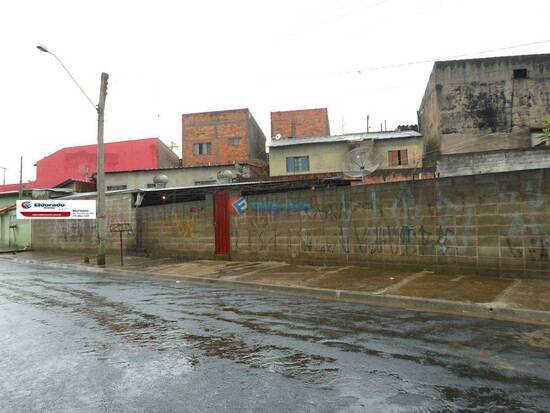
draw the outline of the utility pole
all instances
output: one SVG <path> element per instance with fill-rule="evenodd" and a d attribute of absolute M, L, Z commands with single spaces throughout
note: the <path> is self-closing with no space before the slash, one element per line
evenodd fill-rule
<path fill-rule="evenodd" d="M 6 176 L 6 170 L 9 168 L 4 167 L 0 167 L 1 170 L 2 168 L 3 172 L 3 185 L 5 185 L 6 181 L 5 182 Z"/>
<path fill-rule="evenodd" d="M 86 98 L 97 113 L 98 117 L 97 144 L 97 172 L 96 183 L 97 187 L 96 192 L 96 230 L 97 252 L 97 264 L 101 266 L 105 266 L 105 242 L 107 230 L 106 225 L 105 191 L 104 174 L 104 144 L 103 140 L 104 122 L 104 113 L 107 90 L 108 80 L 109 75 L 106 73 L 102 73 L 101 78 L 101 84 L 99 102 L 97 107 L 58 56 L 43 45 L 38 45 L 37 49 L 54 57 Z"/>
<path fill-rule="evenodd" d="M 107 227 L 106 229 L 105 200 L 104 163 L 104 114 L 107 91 L 108 79 L 109 75 L 106 73 L 101 73 L 101 83 L 99 101 L 97 107 L 98 119 L 97 142 L 97 164 L 96 191 L 97 195 L 96 204 L 96 217 L 97 239 L 97 266 L 105 266 L 105 242 Z"/>
<path fill-rule="evenodd" d="M 23 185 L 22 181 L 23 165 L 23 158 L 21 155 L 20 160 L 20 173 L 19 184 L 19 188 L 18 199 L 21 200 L 23 196 Z"/>

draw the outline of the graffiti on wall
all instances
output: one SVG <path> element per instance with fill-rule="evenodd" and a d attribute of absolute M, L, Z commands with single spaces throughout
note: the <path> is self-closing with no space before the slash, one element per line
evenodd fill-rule
<path fill-rule="evenodd" d="M 536 187 L 535 180 L 523 182 L 520 191 L 504 188 L 499 195 L 491 196 L 483 192 L 453 190 L 447 185 L 435 183 L 431 191 L 414 190 L 414 185 L 402 184 L 398 190 L 385 191 L 372 188 L 333 189 L 317 196 L 304 192 L 301 197 L 295 196 L 292 202 L 284 202 L 284 198 L 264 197 L 248 198 L 248 208 L 257 212 L 243 217 L 244 221 L 239 221 L 239 227 L 246 229 L 232 235 L 238 237 L 242 234 L 248 238 L 246 244 L 251 251 L 286 250 L 332 254 L 375 256 L 454 256 L 474 257 L 478 255 L 479 239 L 479 225 L 485 225 L 479 213 L 484 207 L 495 208 L 497 203 L 513 209 L 518 200 L 527 200 L 527 210 L 544 210 L 544 194 Z M 513 256 L 519 259 L 549 261 L 550 229 L 544 215 L 526 214 L 518 208 L 509 226 L 494 230 L 500 233 L 487 235 L 484 239 L 497 240 L 504 230 L 508 235 L 504 244 L 496 244 L 496 248 L 508 248 Z M 485 247 L 494 245 L 480 244 Z M 280 214 L 283 210 L 289 214 Z"/>
<path fill-rule="evenodd" d="M 249 207 L 251 210 L 258 211 L 274 213 L 282 212 L 309 211 L 311 208 L 311 204 L 304 202 L 300 203 L 294 202 L 285 203 L 275 202 L 250 202 Z"/>
<path fill-rule="evenodd" d="M 204 208 L 191 207 L 182 211 L 174 210 L 165 210 L 162 222 L 166 226 L 171 227 L 176 235 L 180 237 L 190 237 L 194 233 L 197 222 L 197 216 Z"/>

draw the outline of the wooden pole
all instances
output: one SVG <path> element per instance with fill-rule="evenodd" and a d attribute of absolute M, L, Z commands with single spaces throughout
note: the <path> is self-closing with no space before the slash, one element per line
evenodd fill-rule
<path fill-rule="evenodd" d="M 122 230 L 119 232 L 120 236 L 120 258 L 121 266 L 123 266 L 124 265 L 123 260 L 123 238 L 122 234 L 123 232 Z"/>

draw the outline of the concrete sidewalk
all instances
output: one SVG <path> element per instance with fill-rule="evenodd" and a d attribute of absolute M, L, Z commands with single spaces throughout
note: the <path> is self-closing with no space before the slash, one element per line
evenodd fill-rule
<path fill-rule="evenodd" d="M 192 282 L 222 285 L 228 287 L 260 290 L 332 300 L 361 303 L 464 315 L 550 325 L 550 280 L 532 279 L 496 278 L 481 276 L 452 276 L 424 271 L 413 273 L 380 268 L 311 266 L 289 264 L 282 262 L 244 262 L 211 260 L 181 261 L 167 258 L 125 257 L 125 265 L 121 268 L 118 256 L 108 256 L 106 268 L 99 268 L 93 264 L 95 257 L 82 254 L 27 251 L 22 253 L 4 255 L 0 257 L 26 263 L 107 273 L 112 274 L 159 276 L 185 279 Z"/>

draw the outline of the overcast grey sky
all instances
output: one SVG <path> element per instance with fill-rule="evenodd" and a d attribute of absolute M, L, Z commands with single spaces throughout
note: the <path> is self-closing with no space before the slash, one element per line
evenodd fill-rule
<path fill-rule="evenodd" d="M 95 102 L 97 98 L 101 71 L 109 72 L 110 81 L 106 112 L 105 139 L 111 141 L 157 136 L 169 144 L 171 140 L 181 145 L 181 113 L 246 107 L 250 109 L 268 137 L 270 132 L 269 115 L 271 111 L 328 106 L 332 133 L 361 131 L 366 129 L 366 115 L 370 113 L 372 126 L 387 120 L 389 129 L 404 123 L 416 123 L 416 113 L 433 63 L 426 63 L 379 70 L 357 70 L 458 55 L 473 57 L 550 52 L 550 42 L 489 53 L 477 52 L 550 39 L 550 0 L 315 0 L 293 0 L 113 1 L 58 1 L 28 0 L 4 2 L 0 16 L 0 40 L 2 47 L 2 62 L 0 66 L 2 139 L 0 166 L 8 167 L 7 183 L 18 181 L 19 156 L 24 156 L 24 180 L 34 179 L 36 161 L 62 147 L 96 143 L 96 113 L 52 57 L 38 51 L 35 44 L 45 44 L 63 60 Z"/>

